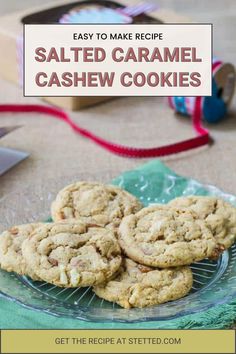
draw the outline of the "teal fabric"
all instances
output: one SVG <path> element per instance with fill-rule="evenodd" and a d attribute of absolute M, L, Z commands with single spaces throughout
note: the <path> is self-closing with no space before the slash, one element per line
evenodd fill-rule
<path fill-rule="evenodd" d="M 206 311 L 197 313 L 192 315 L 188 315 L 181 318 L 166 321 L 144 322 L 131 324 L 115 323 L 97 323 L 81 321 L 79 320 L 52 316 L 45 313 L 40 312 L 25 308 L 12 301 L 9 301 L 3 298 L 0 298 L 0 328 L 3 329 L 100 329 L 98 328 L 107 329 L 165 329 L 218 329 L 229 328 L 234 322 L 236 318 L 236 298 L 233 303 L 217 306 Z M 135 176 L 141 172 L 148 175 L 157 173 L 170 174 L 177 176 L 176 174 L 158 160 L 155 160 L 151 162 L 139 167 L 135 170 L 124 174 L 113 181 L 114 184 L 118 184 L 122 180 L 129 181 L 130 184 L 128 189 L 132 192 L 133 183 Z M 183 185 L 179 187 L 183 189 L 188 180 L 183 177 Z M 204 189 L 200 192 L 204 193 Z"/>

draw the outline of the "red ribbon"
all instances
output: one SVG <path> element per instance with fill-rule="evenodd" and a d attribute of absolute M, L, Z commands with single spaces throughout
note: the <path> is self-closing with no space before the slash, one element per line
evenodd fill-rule
<path fill-rule="evenodd" d="M 192 119 L 192 123 L 197 135 L 196 137 L 179 142 L 159 147 L 149 148 L 140 148 L 125 146 L 111 142 L 98 136 L 90 131 L 81 127 L 72 120 L 67 113 L 59 109 L 52 107 L 43 105 L 19 104 L 4 104 L 0 105 L 0 112 L 4 113 L 42 113 L 64 121 L 76 132 L 81 135 L 107 150 L 118 155 L 131 158 L 142 158 L 159 157 L 179 153 L 208 144 L 210 140 L 209 132 L 202 126 L 202 103 L 203 97 L 197 97 L 195 103 L 195 107 Z M 221 65 L 221 61 L 213 63 L 213 72 Z"/>

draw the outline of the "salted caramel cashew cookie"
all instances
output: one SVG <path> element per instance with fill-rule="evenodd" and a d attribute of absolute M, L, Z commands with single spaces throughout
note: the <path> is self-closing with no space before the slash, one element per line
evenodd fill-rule
<path fill-rule="evenodd" d="M 167 269 L 158 269 L 152 268 L 138 264 L 130 259 L 126 258 L 123 262 L 118 274 L 105 284 L 102 284 L 94 287 L 94 292 L 100 297 L 108 301 L 114 302 L 127 309 L 134 307 L 142 308 L 159 304 L 178 299 L 186 295 L 191 289 L 193 281 L 192 273 L 190 267 L 182 267 Z"/>
<path fill-rule="evenodd" d="M 104 228 L 82 223 L 64 223 L 54 223 L 43 226 L 34 231 L 30 239 L 26 240 L 23 245 L 23 254 L 27 263 L 42 280 L 63 287 L 91 286 L 106 281 L 117 271 L 121 263 L 121 251 L 118 243 L 112 231 Z"/>
<path fill-rule="evenodd" d="M 35 223 L 31 224 L 27 224 L 15 226 L 3 232 L 0 236 L 0 267 L 5 270 L 9 272 L 13 272 L 17 273 L 21 275 L 29 275 L 33 280 L 38 280 L 38 278 L 31 267 L 28 267 L 22 254 L 22 245 L 25 240 L 29 238 L 34 230 L 42 224 L 39 223 Z"/>
<path fill-rule="evenodd" d="M 222 250 L 226 249 L 232 246 L 236 239 L 236 208 L 232 205 L 221 199 L 216 197 L 202 196 L 190 196 L 186 197 L 180 197 L 173 200 L 168 204 L 171 206 L 181 208 L 186 208 L 194 212 L 199 219 L 205 220 L 212 233 Z"/>
<path fill-rule="evenodd" d="M 141 209 L 142 205 L 136 197 L 118 187 L 94 182 L 78 182 L 67 186 L 59 192 L 55 200 L 52 204 L 51 209 L 52 217 L 54 221 L 59 221 L 68 219 L 72 220 L 77 219 L 87 222 L 94 223 L 104 226 L 108 226 L 115 227 L 119 226 L 121 219 L 125 216 L 136 212 Z"/>
<path fill-rule="evenodd" d="M 186 265 L 210 257 L 218 251 L 217 243 L 211 232 L 203 220 L 199 220 L 195 218 L 195 214 L 183 209 L 171 208 L 163 205 L 154 205 L 143 209 L 135 214 L 125 217 L 122 221 L 118 231 L 120 245 L 128 257 L 142 264 L 150 266 L 163 268 Z"/>

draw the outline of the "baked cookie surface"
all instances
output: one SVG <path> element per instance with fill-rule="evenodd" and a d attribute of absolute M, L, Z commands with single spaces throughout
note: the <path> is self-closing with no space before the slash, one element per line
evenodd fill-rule
<path fill-rule="evenodd" d="M 39 228 L 32 234 L 31 238 L 26 240 L 23 245 L 23 254 L 27 263 L 42 280 L 63 287 L 68 287 L 89 286 L 103 282 L 110 278 L 118 269 L 121 263 L 120 247 L 113 233 L 109 230 L 102 227 L 96 227 L 83 223 L 71 223 L 62 222 L 54 224 L 48 224 Z"/>
<path fill-rule="evenodd" d="M 138 264 L 130 259 L 126 258 L 123 262 L 118 274 L 105 284 L 94 287 L 94 292 L 100 297 L 112 302 L 114 302 L 125 308 L 138 307 L 140 308 L 163 303 L 169 301 L 178 299 L 184 296 L 191 290 L 193 279 L 191 269 L 188 267 L 182 267 L 170 269 L 158 269 L 152 268 Z"/>
<path fill-rule="evenodd" d="M 208 226 L 211 230 L 218 244 L 223 246 L 226 249 L 232 246 L 236 239 L 236 209 L 234 206 L 219 198 L 214 197 L 202 196 L 191 196 L 187 197 L 180 197 L 173 200 L 168 204 L 171 206 L 181 208 L 187 208 L 195 213 L 196 213 L 197 217 L 203 220 L 205 220 Z"/>
<path fill-rule="evenodd" d="M 27 267 L 26 263 L 22 254 L 22 245 L 25 240 L 29 238 L 33 231 L 42 224 L 38 223 L 34 223 L 32 224 L 26 224 L 13 227 L 3 232 L 0 236 L 0 264 L 1 268 L 9 272 L 15 272 L 22 275 L 29 275 L 32 279 L 37 280 L 38 278 L 34 272 L 31 267 Z"/>
<path fill-rule="evenodd" d="M 68 219 L 79 219 L 83 221 L 98 224 L 102 226 L 108 225 L 116 227 L 119 226 L 121 219 L 125 216 L 136 212 L 141 209 L 142 206 L 138 199 L 129 193 L 115 186 L 92 182 L 78 182 L 67 186 L 59 192 L 55 200 L 52 204 L 51 211 L 53 220 L 58 221 Z"/>
<path fill-rule="evenodd" d="M 122 221 L 118 231 L 119 235 L 119 242 L 121 247 L 128 257 L 142 264 L 150 266 L 163 268 L 176 266 L 187 265 L 205 258 L 219 256 L 219 250 L 216 241 L 211 232 L 203 220 L 199 220 L 195 218 L 195 214 L 183 209 L 171 208 L 164 205 L 155 205 L 144 208 L 136 214 L 125 217 Z"/>

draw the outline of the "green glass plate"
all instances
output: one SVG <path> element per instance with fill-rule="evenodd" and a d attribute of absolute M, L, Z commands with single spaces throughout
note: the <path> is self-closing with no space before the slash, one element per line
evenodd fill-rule
<path fill-rule="evenodd" d="M 191 265 L 194 281 L 190 294 L 179 300 L 148 308 L 126 310 L 113 303 L 108 302 L 97 297 L 90 288 L 63 289 L 44 282 L 33 282 L 31 279 L 2 271 L 0 271 L 0 295 L 17 302 L 23 306 L 48 313 L 57 316 L 63 316 L 98 322 L 110 321 L 119 322 L 163 321 L 202 311 L 214 306 L 228 302 L 235 298 L 236 294 L 236 247 L 234 246 L 229 250 L 224 252 L 218 261 L 202 260 Z M 115 179 L 113 183 L 122 187 L 135 195 L 146 205 L 157 203 L 165 203 L 178 196 L 185 195 L 216 195 L 236 205 L 236 197 L 223 192 L 211 185 L 204 185 L 194 180 L 178 176 L 157 161 L 132 171 L 127 172 Z M 76 176 L 60 178 L 56 181 L 48 181 L 45 185 L 29 188 L 24 191 L 19 191 L 0 200 L 1 231 L 13 225 L 41 220 L 47 220 L 50 213 L 50 205 L 56 194 L 63 186 L 77 180 L 98 180 L 96 176 L 89 173 L 80 173 Z M 100 181 L 107 182 L 113 180 L 110 172 L 105 172 L 99 179 Z"/>

